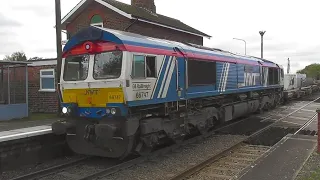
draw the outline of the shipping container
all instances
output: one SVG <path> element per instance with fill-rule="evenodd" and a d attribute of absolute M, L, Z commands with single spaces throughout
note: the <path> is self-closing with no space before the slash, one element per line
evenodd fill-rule
<path fill-rule="evenodd" d="M 285 74 L 284 77 L 284 90 L 290 90 L 299 89 L 301 88 L 303 83 L 306 79 L 306 74 Z"/>

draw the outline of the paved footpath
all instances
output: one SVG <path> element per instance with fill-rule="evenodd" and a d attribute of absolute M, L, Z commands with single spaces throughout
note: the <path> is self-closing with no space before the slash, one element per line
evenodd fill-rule
<path fill-rule="evenodd" d="M 18 129 L 33 127 L 39 126 L 50 125 L 54 122 L 62 118 L 53 118 L 55 119 L 37 120 L 16 120 L 6 121 L 0 122 L 0 132 L 4 131 L 8 131 Z"/>
<path fill-rule="evenodd" d="M 261 158 L 254 166 L 249 168 L 243 176 L 238 179 L 242 180 L 288 180 L 294 179 L 297 175 L 316 147 L 317 145 L 317 136 L 293 135 L 288 135 L 275 145 L 271 151 L 266 156 Z"/>
<path fill-rule="evenodd" d="M 51 134 L 52 132 L 51 124 L 62 118 L 52 118 L 54 119 L 36 120 L 12 120 L 3 122 L 0 122 L 0 142 L 5 142 L 30 137 L 43 135 L 47 134 Z"/>

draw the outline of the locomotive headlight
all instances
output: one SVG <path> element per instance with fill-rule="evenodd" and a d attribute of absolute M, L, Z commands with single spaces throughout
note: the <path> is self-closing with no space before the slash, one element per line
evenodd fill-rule
<path fill-rule="evenodd" d="M 114 115 L 116 114 L 116 109 L 114 108 L 111 109 L 111 114 Z"/>
<path fill-rule="evenodd" d="M 68 108 L 64 107 L 62 109 L 62 113 L 65 114 L 68 112 Z"/>
<path fill-rule="evenodd" d="M 107 115 L 108 114 L 110 114 L 110 109 L 108 107 L 106 110 Z"/>

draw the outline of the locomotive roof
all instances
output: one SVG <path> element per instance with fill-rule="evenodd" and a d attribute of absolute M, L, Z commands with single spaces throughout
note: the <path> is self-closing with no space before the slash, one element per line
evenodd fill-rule
<path fill-rule="evenodd" d="M 96 27 L 91 26 L 83 29 L 70 39 L 67 43 L 64 48 L 64 52 L 68 51 L 74 46 L 83 42 L 93 40 L 101 40 L 110 41 L 117 44 L 122 45 L 164 50 L 165 51 L 170 51 L 174 52 L 173 50 L 178 48 L 181 51 L 188 56 L 193 57 L 197 57 L 197 55 L 204 57 L 208 57 L 213 56 L 218 57 L 227 61 L 236 62 L 234 61 L 241 62 L 247 64 L 259 65 L 260 64 L 270 67 L 275 67 L 280 68 L 277 64 L 267 60 L 251 56 L 247 56 L 235 54 L 227 51 L 192 44 L 188 43 L 182 43 L 174 41 L 161 39 L 150 37 L 145 36 L 138 34 L 127 32 L 104 28 Z"/>

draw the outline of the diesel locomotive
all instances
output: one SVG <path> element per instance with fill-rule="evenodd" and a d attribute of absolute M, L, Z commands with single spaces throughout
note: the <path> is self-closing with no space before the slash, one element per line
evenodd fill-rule
<path fill-rule="evenodd" d="M 63 54 L 59 86 L 59 92 L 61 104 L 61 112 L 66 119 L 52 124 L 52 129 L 55 134 L 66 135 L 67 143 L 74 152 L 87 155 L 116 158 L 123 158 L 133 153 L 142 155 L 150 152 L 154 148 L 168 142 L 178 143 L 184 140 L 188 135 L 205 134 L 218 124 L 222 123 L 253 113 L 273 108 L 283 100 L 283 84 L 284 72 L 281 66 L 273 62 L 256 57 L 239 55 L 219 49 L 205 47 L 189 43 L 184 43 L 148 37 L 137 34 L 97 27 L 89 27 L 81 30 L 68 41 L 63 50 Z"/>

